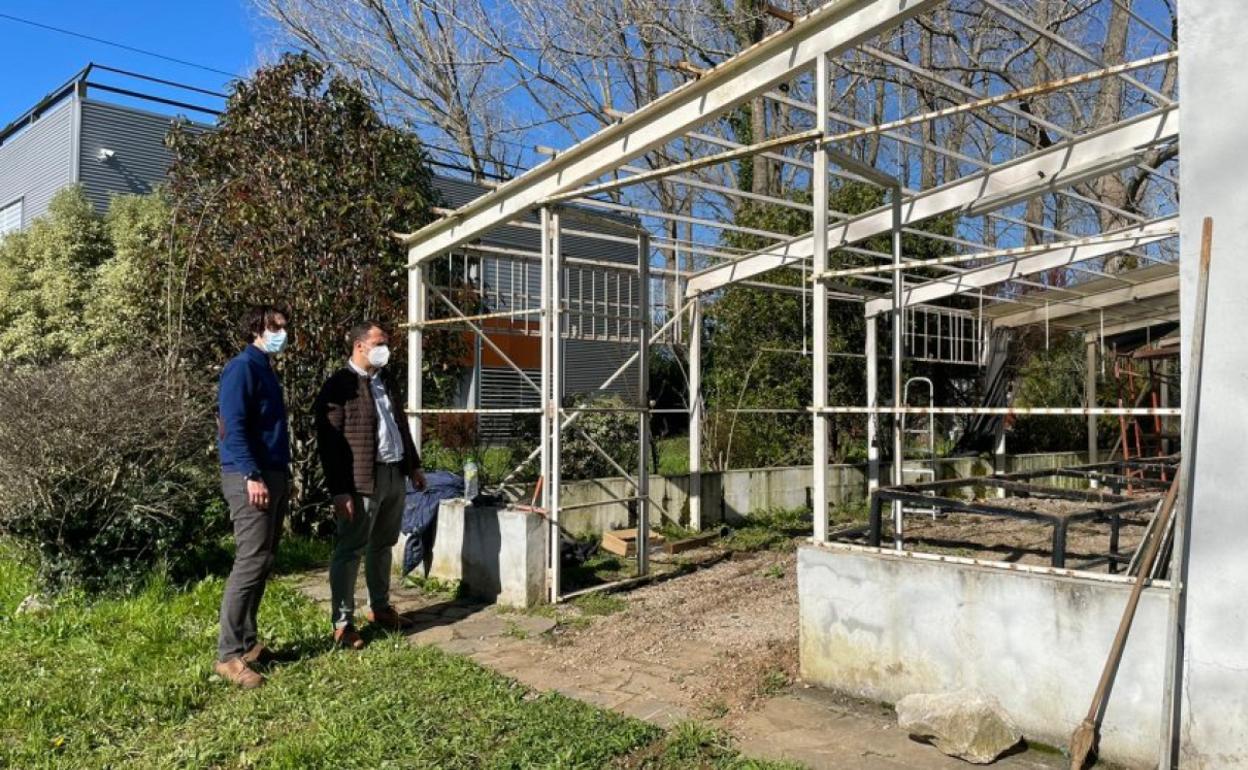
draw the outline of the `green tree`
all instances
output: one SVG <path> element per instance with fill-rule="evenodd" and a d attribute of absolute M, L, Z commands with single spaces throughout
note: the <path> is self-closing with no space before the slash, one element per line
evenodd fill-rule
<path fill-rule="evenodd" d="M 169 236 L 171 210 L 162 193 L 141 196 L 129 195 L 113 197 L 104 221 L 111 251 L 110 256 L 97 267 L 92 278 L 92 286 L 83 310 L 83 329 L 74 352 L 80 356 L 109 354 L 140 345 L 157 346 L 168 360 L 175 360 L 181 351 L 170 335 L 171 315 L 179 311 L 180 294 L 174 282 L 179 273 L 170 261 Z"/>
<path fill-rule="evenodd" d="M 150 338 L 149 344 L 167 347 L 158 341 L 168 311 L 171 271 L 167 261 L 168 205 L 160 194 L 113 196 L 106 217 L 97 216 L 79 186 L 70 186 L 56 193 L 46 214 L 36 219 L 28 231 L 15 233 L 0 241 L 0 361 L 19 366 L 39 366 L 68 358 L 112 356 Z"/>
<path fill-rule="evenodd" d="M 0 240 L 0 361 L 13 365 L 40 365 L 69 357 L 77 351 L 84 315 L 96 269 L 111 256 L 112 250 L 105 225 L 95 213 L 80 188 L 73 186 L 60 191 L 53 197 L 47 214 L 36 219 L 28 230 L 10 234 Z"/>
<path fill-rule="evenodd" d="M 191 358 L 204 369 L 219 367 L 245 344 L 237 327 L 247 306 L 272 300 L 290 306 L 293 342 L 278 364 L 291 414 L 295 508 L 319 502 L 311 405 L 324 377 L 347 355 L 344 333 L 357 320 L 370 316 L 395 328 L 404 316 L 406 282 L 405 252 L 393 233 L 414 230 L 430 220 L 434 195 L 424 150 L 416 136 L 385 124 L 356 84 L 335 75 L 306 55 L 286 55 L 277 63 L 234 85 L 216 132 L 175 129 L 169 140 L 174 156 L 168 187 L 174 213 L 174 237 L 179 259 L 187 266 L 186 332 Z M 430 352 L 455 360 L 454 338 L 430 336 Z M 395 333 L 393 371 L 403 370 L 405 336 Z"/>
<path fill-rule="evenodd" d="M 707 305 L 705 396 L 708 404 L 706 453 L 715 467 L 745 467 L 805 463 L 811 460 L 811 417 L 806 414 L 736 414 L 730 410 L 741 408 L 803 409 L 811 405 L 811 296 L 731 284 Z M 865 341 L 865 327 L 861 303 L 834 301 L 828 306 L 829 404 L 865 404 L 865 365 L 861 357 Z M 795 236 L 811 231 L 811 214 L 796 209 L 771 205 L 750 205 L 737 210 L 736 224 Z M 847 182 L 830 190 L 830 209 L 857 214 L 885 204 L 883 191 L 864 184 Z M 839 416 L 832 418 L 830 447 L 834 460 L 850 459 L 861 452 L 866 424 L 864 418 Z M 942 255 L 934 240 L 913 235 L 903 236 L 903 250 L 908 259 L 926 259 Z M 761 276 L 761 280 L 785 286 L 810 286 L 803 271 L 781 268 Z M 869 256 L 847 251 L 832 251 L 828 263 L 833 268 L 875 264 Z M 730 246 L 753 250 L 765 249 L 771 241 L 749 234 L 730 233 L 724 237 Z M 890 253 L 891 237 L 883 234 L 860 244 L 863 248 Z M 952 235 L 952 220 L 940 217 L 921 226 L 934 233 Z M 871 284 L 846 278 L 841 288 L 872 288 Z M 810 204 L 808 193 L 793 195 L 796 202 Z M 886 325 L 880 329 L 881 339 L 887 339 Z"/>

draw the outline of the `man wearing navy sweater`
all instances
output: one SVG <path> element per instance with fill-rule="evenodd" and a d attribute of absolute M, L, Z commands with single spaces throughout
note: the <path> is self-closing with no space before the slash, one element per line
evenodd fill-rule
<path fill-rule="evenodd" d="M 249 343 L 222 371 L 219 388 L 218 439 L 222 470 L 222 490 L 230 510 L 236 544 L 235 558 L 222 598 L 216 672 L 225 680 L 250 690 L 263 684 L 265 679 L 251 667 L 271 660 L 271 653 L 257 641 L 256 615 L 273 565 L 288 501 L 290 452 L 287 418 L 282 389 L 270 359 L 284 350 L 287 339 L 287 313 L 274 306 L 257 306 L 248 311 L 242 334 Z"/>

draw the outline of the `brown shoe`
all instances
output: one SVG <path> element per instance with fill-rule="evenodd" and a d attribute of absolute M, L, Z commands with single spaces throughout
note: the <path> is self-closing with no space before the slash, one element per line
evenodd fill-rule
<path fill-rule="evenodd" d="M 358 650 L 362 650 L 365 646 L 365 642 L 353 626 L 348 625 L 334 630 L 333 637 L 335 646 L 345 649 Z"/>
<path fill-rule="evenodd" d="M 240 657 L 249 666 L 265 665 L 271 663 L 276 660 L 276 656 L 263 644 L 257 643 Z"/>
<path fill-rule="evenodd" d="M 217 661 L 214 666 L 215 672 L 223 679 L 244 689 L 254 689 L 262 686 L 265 682 L 264 677 L 251 669 L 240 656 L 223 662 Z"/>
<path fill-rule="evenodd" d="M 369 610 L 368 615 L 369 621 L 382 627 L 392 631 L 398 631 L 407 630 L 412 628 L 416 625 L 412 620 L 401 615 L 391 606 L 378 610 Z"/>

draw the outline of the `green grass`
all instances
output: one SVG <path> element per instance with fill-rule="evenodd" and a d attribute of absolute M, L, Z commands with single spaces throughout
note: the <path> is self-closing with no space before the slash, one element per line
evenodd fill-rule
<path fill-rule="evenodd" d="M 418 589 L 427 596 L 445 601 L 451 601 L 463 598 L 466 594 L 460 581 L 456 580 L 444 580 L 434 577 L 424 577 L 413 573 L 406 576 L 403 580 L 404 586 Z"/>
<path fill-rule="evenodd" d="M 802 766 L 790 763 L 762 762 L 741 757 L 733 748 L 730 736 L 718 729 L 696 721 L 685 721 L 674 726 L 648 761 L 639 763 L 640 767 L 656 770 L 681 770 L 685 768 L 712 768 L 716 770 L 796 770 Z"/>
<path fill-rule="evenodd" d="M 590 616 L 603 616 L 612 614 L 622 611 L 627 608 L 627 602 L 620 597 L 606 593 L 600 592 L 582 595 L 573 600 L 573 604 L 582 614 Z"/>
<path fill-rule="evenodd" d="M 685 475 L 689 473 L 689 449 L 688 436 L 679 436 L 660 439 L 656 442 L 658 449 L 658 463 L 656 471 L 659 475 L 668 476 Z"/>
<path fill-rule="evenodd" d="M 80 595 L 62 596 L 51 613 L 14 616 L 16 605 L 33 589 L 33 573 L 0 544 L 0 669 L 5 672 L 0 694 L 0 768 L 196 768 L 437 767 L 441 768 L 598 767 L 687 767 L 746 767 L 720 742 L 678 732 L 668 738 L 656 727 L 553 694 L 538 694 L 469 660 L 428 647 L 415 647 L 398 637 L 377 637 L 363 654 L 330 650 L 322 611 L 282 579 L 270 585 L 259 617 L 266 642 L 291 659 L 270 668 L 268 687 L 245 693 L 214 679 L 211 672 L 222 578 L 208 577 L 183 590 L 156 579 L 135 595 L 89 599 Z M 284 563 L 303 564 L 316 553 L 293 542 Z"/>
<path fill-rule="evenodd" d="M 796 509 L 769 509 L 751 513 L 748 519 L 731 532 L 723 541 L 723 546 L 732 552 L 751 552 L 769 550 L 787 550 L 795 547 L 795 538 L 811 534 L 810 509 L 798 508 Z"/>

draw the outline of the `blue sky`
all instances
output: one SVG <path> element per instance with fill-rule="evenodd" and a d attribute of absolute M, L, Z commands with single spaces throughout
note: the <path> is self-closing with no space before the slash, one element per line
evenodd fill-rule
<path fill-rule="evenodd" d="M 102 0 L 0 0 L 0 99 L 0 126 L 7 124 L 91 61 L 214 90 L 223 90 L 229 77 L 12 21 L 2 16 L 14 16 L 246 76 L 265 56 L 265 25 L 246 0 L 129 0 L 109 2 Z M 211 106 L 210 99 L 183 95 L 181 99 Z M 122 84 L 115 77 L 107 82 Z M 162 95 L 175 96 L 162 89 Z"/>

